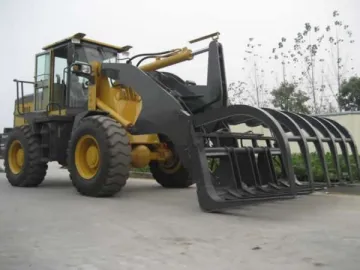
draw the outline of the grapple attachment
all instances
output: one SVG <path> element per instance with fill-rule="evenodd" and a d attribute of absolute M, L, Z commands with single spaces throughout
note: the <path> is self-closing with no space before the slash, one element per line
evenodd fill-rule
<path fill-rule="evenodd" d="M 293 198 L 297 195 L 310 193 L 316 190 L 325 189 L 335 184 L 353 182 L 355 177 L 360 177 L 360 169 L 356 146 L 349 132 L 338 123 L 330 119 L 269 109 L 262 109 L 244 105 L 236 105 L 217 109 L 193 116 L 193 122 L 196 132 L 197 149 L 200 162 L 197 169 L 193 163 L 193 175 L 197 184 L 198 200 L 202 209 L 206 211 L 214 211 L 224 208 L 230 208 L 261 201 Z M 253 132 L 233 132 L 230 126 L 234 128 L 240 125 L 245 125 L 251 129 L 267 129 L 268 134 Z M 355 166 L 351 167 L 348 144 L 354 160 Z M 342 160 L 345 166 L 341 166 L 338 150 L 338 145 L 342 153 Z M 302 161 L 294 166 L 294 157 Z M 325 152 L 327 143 L 330 153 Z M 314 154 L 310 152 L 311 146 L 315 150 Z M 313 166 L 317 160 L 318 167 Z M 315 169 L 322 172 L 316 171 L 316 178 L 314 174 Z"/>
<path fill-rule="evenodd" d="M 354 181 L 355 177 L 359 178 L 359 163 L 356 146 L 348 131 L 338 123 L 330 119 L 269 109 L 262 109 L 245 105 L 228 106 L 228 96 L 223 49 L 216 37 L 210 42 L 208 47 L 195 51 L 184 49 L 137 68 L 133 65 L 108 63 L 101 65 L 101 73 L 106 76 L 136 90 L 137 94 L 141 96 L 142 106 L 141 112 L 134 126 L 130 130 L 135 134 L 157 134 L 167 142 L 170 142 L 183 164 L 191 173 L 192 179 L 196 184 L 199 203 L 201 208 L 206 211 L 215 211 L 220 209 L 240 206 L 245 204 L 269 200 L 293 198 L 299 194 L 308 194 L 314 191 L 327 188 L 335 184 Z M 208 51 L 207 85 L 200 85 L 184 80 L 169 72 L 157 72 L 158 69 L 188 60 Z M 252 134 L 244 131 L 238 132 L 233 131 L 240 125 L 245 125 L 252 130 Z M 216 35 L 212 34 L 192 41 L 192 43 Z M 353 166 L 350 162 L 350 150 L 354 159 Z M 343 158 L 338 157 L 341 151 Z M 260 130 L 266 129 L 267 133 Z"/>

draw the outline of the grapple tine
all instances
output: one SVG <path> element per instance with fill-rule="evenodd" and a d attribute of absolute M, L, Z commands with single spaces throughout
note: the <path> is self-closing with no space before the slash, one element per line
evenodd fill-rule
<path fill-rule="evenodd" d="M 311 166 L 310 155 L 308 146 L 306 138 L 302 132 L 301 129 L 296 122 L 287 115 L 281 112 L 282 111 L 278 111 L 271 109 L 267 108 L 263 110 L 265 110 L 269 112 L 272 115 L 288 130 L 292 132 L 294 136 L 291 138 L 287 138 L 290 140 L 298 142 L 302 155 L 307 173 L 309 184 L 309 185 L 313 191 L 314 189 L 314 185 L 313 172 Z"/>
<path fill-rule="evenodd" d="M 335 143 L 335 139 L 333 135 L 323 123 L 317 119 L 311 116 L 303 114 L 299 114 L 311 123 L 315 128 L 321 132 L 321 133 L 325 138 L 321 140 L 323 141 L 327 141 L 330 149 L 336 171 L 338 181 L 341 181 L 342 178 L 341 173 L 340 163 L 339 160 L 337 148 Z"/>
<path fill-rule="evenodd" d="M 317 119 L 326 126 L 336 139 L 340 146 L 345 163 L 348 173 L 350 182 L 354 181 L 350 164 L 349 155 L 348 150 L 346 144 L 346 139 L 345 137 L 336 126 L 332 123 L 326 118 L 318 117 L 314 117 Z"/>
<path fill-rule="evenodd" d="M 281 125 L 272 114 L 265 110 L 245 105 L 234 105 L 228 107 L 215 109 L 210 111 L 192 116 L 192 122 L 194 126 L 194 138 L 197 147 L 191 147 L 192 174 L 196 182 L 199 205 L 204 211 L 213 211 L 241 206 L 245 204 L 270 200 L 294 198 L 298 192 L 305 192 L 304 187 L 300 190 L 296 183 L 292 163 L 288 139 Z M 262 124 L 271 130 L 273 137 L 268 137 L 257 134 L 234 133 L 229 130 L 225 131 L 206 130 L 206 126 L 224 122 L 226 126 L 246 123 L 254 126 Z M 216 170 L 211 171 L 208 166 L 208 158 L 216 158 L 220 161 Z M 280 178 L 276 174 L 274 159 L 277 156 L 281 157 L 280 170 Z M 236 141 L 245 139 L 252 141 L 252 147 L 239 145 Z M 266 141 L 266 148 L 258 145 L 258 140 Z M 290 118 L 282 114 L 285 119 L 289 122 Z M 271 141 L 275 141 L 277 146 L 271 145 Z M 292 120 L 293 130 L 296 124 Z M 199 164 L 193 163 L 199 159 Z M 302 146 L 306 148 L 306 143 Z"/>
<path fill-rule="evenodd" d="M 305 130 L 311 137 L 306 139 L 308 140 L 312 139 L 312 141 L 318 154 L 321 167 L 323 171 L 324 179 L 328 187 L 330 187 L 331 183 L 330 182 L 330 178 L 328 168 L 326 161 L 325 153 L 321 138 L 314 128 L 310 123 L 308 123 L 310 122 L 300 115 L 295 113 L 285 111 L 281 111 L 287 115 L 297 123 L 300 128 Z"/>
<path fill-rule="evenodd" d="M 336 127 L 337 127 L 340 132 L 345 136 L 346 140 L 346 141 L 349 145 L 354 159 L 357 172 L 358 179 L 360 179 L 360 163 L 357 147 L 354 141 L 352 136 L 349 132 L 345 127 L 341 125 L 337 122 L 331 119 L 327 118 L 327 120 L 331 123 Z"/>

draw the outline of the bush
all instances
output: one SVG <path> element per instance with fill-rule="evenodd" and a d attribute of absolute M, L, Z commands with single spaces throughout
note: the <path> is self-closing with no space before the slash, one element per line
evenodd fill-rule
<path fill-rule="evenodd" d="M 311 153 L 310 156 L 311 162 L 311 166 L 313 170 L 314 180 L 317 181 L 324 181 L 324 176 L 323 171 L 318 154 L 316 153 Z M 295 173 L 299 178 L 299 180 L 307 177 L 305 168 L 305 164 L 303 158 L 301 154 L 292 154 L 292 160 L 293 164 Z M 328 167 L 329 174 L 330 180 L 336 180 L 336 170 L 332 155 L 329 153 L 325 153 L 325 161 Z M 339 160 L 341 172 L 344 179 L 349 177 L 344 157 L 345 156 L 339 155 Z M 359 180 L 356 171 L 356 165 L 355 160 L 353 155 L 350 155 L 349 160 L 353 178 Z"/>
<path fill-rule="evenodd" d="M 146 173 L 150 173 L 150 170 L 148 166 L 147 166 L 143 168 L 132 168 L 131 171 L 135 172 Z"/>

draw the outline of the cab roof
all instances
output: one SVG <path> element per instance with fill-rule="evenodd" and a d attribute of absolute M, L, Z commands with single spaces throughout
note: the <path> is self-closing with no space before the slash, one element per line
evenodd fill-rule
<path fill-rule="evenodd" d="M 43 50 L 47 50 L 52 49 L 54 48 L 70 42 L 74 39 L 87 42 L 88 43 L 100 46 L 109 48 L 117 51 L 118 52 L 123 52 L 127 51 L 133 47 L 128 45 L 127 46 L 121 47 L 105 43 L 90 39 L 84 37 L 87 35 L 83 33 L 76 33 L 75 35 L 71 36 L 59 41 L 43 47 Z"/>

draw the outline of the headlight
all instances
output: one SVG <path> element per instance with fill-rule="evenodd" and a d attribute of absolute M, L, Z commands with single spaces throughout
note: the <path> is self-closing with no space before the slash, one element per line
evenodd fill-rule
<path fill-rule="evenodd" d="M 87 65 L 81 65 L 81 72 L 83 73 L 90 74 L 91 72 L 91 66 Z"/>
<path fill-rule="evenodd" d="M 75 62 L 72 66 L 71 71 L 74 73 L 79 75 L 82 74 L 90 75 L 92 71 L 92 70 L 91 66 L 87 63 L 79 62 Z"/>

